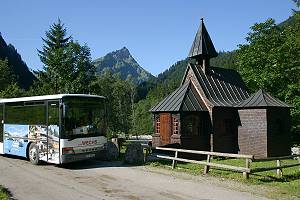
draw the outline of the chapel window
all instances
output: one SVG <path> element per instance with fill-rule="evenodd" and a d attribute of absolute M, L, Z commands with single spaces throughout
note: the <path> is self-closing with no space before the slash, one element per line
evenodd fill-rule
<path fill-rule="evenodd" d="M 159 116 L 156 120 L 156 133 L 159 134 L 160 134 L 160 120 Z"/>
<path fill-rule="evenodd" d="M 178 134 L 179 132 L 178 127 L 179 129 L 179 122 L 178 118 L 174 117 L 172 118 L 173 130 L 173 134 Z"/>

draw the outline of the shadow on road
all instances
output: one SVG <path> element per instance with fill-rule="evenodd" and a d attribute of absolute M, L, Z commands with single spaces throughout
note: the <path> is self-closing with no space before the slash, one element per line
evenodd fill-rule
<path fill-rule="evenodd" d="M 290 182 L 295 180 L 299 180 L 300 176 L 300 172 L 298 172 L 294 174 L 289 174 L 282 176 L 284 177 L 279 178 L 274 176 L 268 175 L 252 174 L 250 175 L 252 176 L 256 176 L 256 178 L 260 181 L 268 183 L 269 182 Z"/>
<path fill-rule="evenodd" d="M 12 159 L 16 159 L 21 160 L 28 161 L 28 159 L 20 156 L 11 155 L 7 154 L 5 154 L 0 156 Z"/>
<path fill-rule="evenodd" d="M 94 160 L 90 159 L 92 160 L 87 160 L 71 163 L 59 165 L 56 166 L 59 167 L 72 170 L 90 169 L 98 168 L 102 168 L 113 167 L 113 168 L 120 167 L 132 167 L 129 165 L 127 165 L 122 162 L 124 161 L 102 161 Z"/>
<path fill-rule="evenodd" d="M 92 159 L 89 160 L 86 160 L 80 161 L 64 164 L 55 164 L 44 162 L 42 162 L 38 165 L 41 166 L 55 166 L 55 167 L 67 169 L 72 170 L 93 169 L 98 168 L 105 168 L 109 167 L 113 168 L 122 167 L 132 167 L 136 165 L 130 165 L 126 164 L 122 161 L 118 160 L 114 161 L 103 161 Z M 0 155 L 2 156 L 10 159 L 17 160 L 22 160 L 28 162 L 29 165 L 30 163 L 27 158 L 11 155 Z"/>

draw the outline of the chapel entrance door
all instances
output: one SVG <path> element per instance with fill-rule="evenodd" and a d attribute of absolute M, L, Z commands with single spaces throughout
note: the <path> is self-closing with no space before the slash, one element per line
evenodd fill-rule
<path fill-rule="evenodd" d="M 165 145 L 170 143 L 171 131 L 171 114 L 169 113 L 161 113 L 160 116 L 160 127 L 161 125 L 160 130 L 161 128 L 160 133 L 160 134 L 162 145 Z"/>

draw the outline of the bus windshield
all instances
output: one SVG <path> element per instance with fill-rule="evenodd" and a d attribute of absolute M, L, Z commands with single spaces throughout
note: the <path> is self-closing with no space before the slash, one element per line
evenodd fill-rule
<path fill-rule="evenodd" d="M 106 122 L 105 115 L 106 117 L 105 106 L 105 99 L 96 98 L 88 97 L 75 98 L 67 97 L 63 99 L 64 104 L 63 125 L 63 130 L 61 136 L 62 139 L 72 139 L 86 137 L 105 136 L 106 132 Z"/>

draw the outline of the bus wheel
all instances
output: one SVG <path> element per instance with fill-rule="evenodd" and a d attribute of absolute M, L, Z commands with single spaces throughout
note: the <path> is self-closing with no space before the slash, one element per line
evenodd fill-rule
<path fill-rule="evenodd" d="M 32 164 L 37 165 L 40 163 L 39 156 L 39 151 L 37 146 L 33 143 L 31 143 L 29 149 L 29 159 Z"/>

